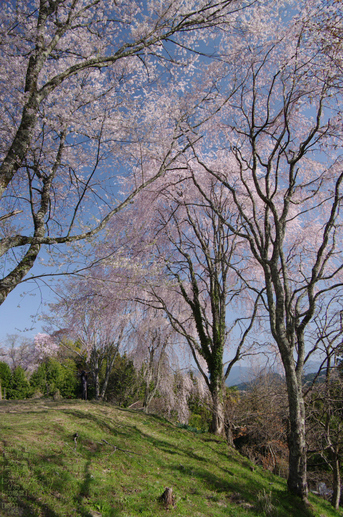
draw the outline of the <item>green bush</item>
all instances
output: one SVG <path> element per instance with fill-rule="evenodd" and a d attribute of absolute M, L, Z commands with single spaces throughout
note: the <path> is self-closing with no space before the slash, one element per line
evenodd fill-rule
<path fill-rule="evenodd" d="M 30 384 L 22 367 L 19 366 L 13 370 L 12 375 L 11 373 L 11 378 L 7 392 L 7 399 L 22 399 L 29 398 L 33 392 L 30 386 Z"/>
<path fill-rule="evenodd" d="M 127 407 L 137 399 L 142 394 L 141 391 L 142 380 L 134 366 L 133 361 L 127 358 L 125 353 L 122 357 L 118 354 L 116 358 L 112 372 L 110 376 L 107 391 L 107 400 L 108 400 L 122 407 Z"/>
<path fill-rule="evenodd" d="M 76 398 L 77 394 L 78 386 L 77 370 L 74 361 L 70 359 L 65 360 L 61 364 L 57 359 L 49 358 L 37 368 L 37 369 L 32 375 L 30 381 L 31 387 L 36 391 L 38 390 L 46 396 L 53 396 L 58 390 L 62 398 Z"/>
<path fill-rule="evenodd" d="M 3 362 L 0 362 L 0 398 L 6 398 L 7 391 L 10 385 L 11 377 L 12 375 L 11 370 L 7 363 Z"/>
<path fill-rule="evenodd" d="M 208 431 L 212 418 L 212 414 L 210 409 L 206 400 L 203 400 L 200 396 L 195 393 L 192 393 L 188 400 L 188 407 L 191 413 L 189 420 L 189 425 L 203 431 Z"/>
<path fill-rule="evenodd" d="M 207 432 L 209 428 L 209 425 L 208 418 L 204 419 L 204 415 L 192 413 L 189 419 L 188 425 L 191 427 L 198 429 L 200 431 Z"/>

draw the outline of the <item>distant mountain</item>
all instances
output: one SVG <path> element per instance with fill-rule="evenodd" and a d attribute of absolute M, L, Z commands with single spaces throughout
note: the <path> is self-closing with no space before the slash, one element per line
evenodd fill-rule
<path fill-rule="evenodd" d="M 305 375 L 313 373 L 316 373 L 319 369 L 322 363 L 320 362 L 322 361 L 310 361 L 306 363 L 304 367 L 304 371 Z"/>
<path fill-rule="evenodd" d="M 256 368 L 245 366 L 238 366 L 233 367 L 227 380 L 225 384 L 229 387 L 236 386 L 240 390 L 246 390 L 260 372 L 256 371 Z M 318 370 L 322 362 L 316 361 L 311 361 L 306 364 L 304 370 L 304 382 L 311 382 L 313 379 L 315 374 Z M 274 374 L 280 378 L 282 377 L 278 374 Z"/>
<path fill-rule="evenodd" d="M 245 381 L 234 384 L 227 384 L 227 386 L 236 388 L 240 391 L 248 391 L 253 388 L 256 380 L 257 382 L 257 378 L 255 375 L 254 377 L 250 377 L 249 380 L 245 380 Z M 269 372 L 267 375 L 268 377 L 268 382 L 283 383 L 284 381 L 284 377 L 277 373 L 276 372 L 272 373 Z M 262 376 L 263 378 L 263 373 Z"/>
<path fill-rule="evenodd" d="M 229 376 L 226 382 L 226 385 L 230 387 L 232 386 L 236 386 L 243 383 L 248 383 L 255 379 L 256 376 L 255 371 L 253 368 L 244 366 L 234 366 L 231 371 Z"/>
<path fill-rule="evenodd" d="M 303 380 L 304 384 L 311 385 L 314 381 L 315 377 L 315 384 L 320 383 L 325 381 L 326 377 L 324 372 L 321 372 L 319 376 L 316 379 L 316 375 L 316 372 L 312 373 L 310 373 L 304 376 Z"/>

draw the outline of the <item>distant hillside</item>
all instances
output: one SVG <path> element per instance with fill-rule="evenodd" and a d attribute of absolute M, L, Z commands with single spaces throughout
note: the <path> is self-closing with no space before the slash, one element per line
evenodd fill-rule
<path fill-rule="evenodd" d="M 323 382 L 325 381 L 325 372 L 324 374 L 323 372 L 319 374 L 317 378 L 316 379 L 317 373 L 310 373 L 308 374 L 303 377 L 304 384 L 312 384 L 314 381 L 314 379 L 316 383 Z"/>
<path fill-rule="evenodd" d="M 304 507 L 298 499 L 287 494 L 286 481 L 255 465 L 228 446 L 224 440 L 209 434 L 197 434 L 160 418 L 131 410 L 116 408 L 108 404 L 69 400 L 56 402 L 41 400 L 0 401 L 0 421 L 1 517 L 117 517 L 256 517 L 265 515 L 271 517 L 337 517 L 337 513 L 324 501 L 310 494 L 311 507 Z"/>
<path fill-rule="evenodd" d="M 255 377 L 250 381 L 244 382 L 234 385 L 239 391 L 247 391 L 253 388 L 258 379 Z M 269 373 L 268 376 L 268 380 L 276 382 L 284 382 L 284 377 L 277 373 Z"/>
<path fill-rule="evenodd" d="M 255 377 L 256 373 L 254 369 L 250 367 L 246 366 L 242 366 L 238 365 L 239 366 L 234 366 L 231 371 L 229 377 L 226 382 L 226 385 L 230 387 L 231 386 L 236 386 L 239 384 L 251 382 Z"/>
<path fill-rule="evenodd" d="M 255 380 L 256 376 L 256 369 L 251 367 L 238 365 L 233 367 L 227 380 L 226 385 L 230 387 L 235 386 L 240 390 L 244 390 L 248 389 L 251 383 Z M 313 379 L 321 364 L 320 362 L 311 361 L 305 365 L 304 372 L 305 373 L 304 378 L 304 382 L 311 382 Z M 278 376 L 280 374 L 275 374 Z"/>

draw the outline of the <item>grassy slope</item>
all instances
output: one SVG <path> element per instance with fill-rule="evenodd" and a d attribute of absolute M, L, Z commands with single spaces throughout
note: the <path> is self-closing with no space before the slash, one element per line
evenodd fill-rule
<path fill-rule="evenodd" d="M 302 507 L 300 501 L 287 495 L 285 481 L 259 468 L 253 469 L 251 463 L 233 450 L 229 450 L 225 442 L 208 434 L 198 435 L 176 427 L 163 419 L 128 410 L 122 410 L 106 404 L 87 403 L 80 401 L 65 401 L 29 400 L 29 401 L 0 401 L 0 437 L 1 459 L 0 474 L 1 500 L 0 517 L 20 516 L 83 517 L 175 516 L 199 517 L 203 516 L 248 517 L 267 515 L 274 517 L 313 517 L 343 515 L 334 511 L 326 502 L 311 496 L 311 509 Z M 166 487 L 172 487 L 176 498 L 176 507 L 167 509 L 158 499 Z M 79 435 L 76 448 L 72 437 L 76 431 Z"/>

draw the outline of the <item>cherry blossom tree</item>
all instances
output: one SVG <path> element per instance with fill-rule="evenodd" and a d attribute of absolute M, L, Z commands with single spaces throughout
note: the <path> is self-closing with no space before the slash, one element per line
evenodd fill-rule
<path fill-rule="evenodd" d="M 42 362 L 45 358 L 54 356 L 58 353 L 59 349 L 58 344 L 54 338 L 48 334 L 44 333 L 38 333 L 34 339 L 35 355 L 37 359 L 37 362 Z"/>
<path fill-rule="evenodd" d="M 193 137 L 193 154 L 188 163 L 195 185 L 232 234 L 246 241 L 246 251 L 255 262 L 255 281 L 247 280 L 252 290 L 260 292 L 263 285 L 263 302 L 268 314 L 270 330 L 279 350 L 286 375 L 290 419 L 288 488 L 306 500 L 307 492 L 305 428 L 305 413 L 302 380 L 304 362 L 307 354 L 306 339 L 318 304 L 329 293 L 342 285 L 342 224 L 341 213 L 343 172 L 340 152 L 341 138 L 341 57 L 336 44 L 332 53 L 328 44 L 323 48 L 323 32 L 319 36 L 323 10 L 330 13 L 342 28 L 342 16 L 338 4 L 332 3 L 324 8 L 320 2 L 300 2 L 293 20 L 280 18 L 275 24 L 256 22 L 256 30 L 248 35 L 249 45 L 242 39 L 240 44 L 241 60 L 234 57 L 233 42 L 228 39 L 225 51 L 231 63 L 225 81 L 222 81 L 223 102 L 216 116 Z M 238 218 L 223 218 L 203 186 L 203 178 L 208 175 L 224 185 Z M 235 79 L 237 87 L 233 92 L 231 77 Z"/>
<path fill-rule="evenodd" d="M 129 302 L 118 297 L 106 298 L 100 291 L 98 282 L 89 278 L 80 278 L 76 281 L 67 281 L 59 291 L 60 301 L 49 306 L 53 316 L 45 316 L 50 330 L 49 338 L 61 347 L 65 347 L 78 354 L 86 367 L 88 367 L 94 383 L 96 400 L 104 400 L 109 380 L 116 357 L 125 347 L 127 333 L 129 329 L 130 317 L 130 311 Z M 100 385 L 100 373 L 103 368 L 105 377 Z M 69 343 L 70 339 L 78 344 L 77 348 L 71 347 Z M 56 326 L 58 330 L 53 330 Z"/>
<path fill-rule="evenodd" d="M 244 7 L 244 1 L 224 0 L 164 1 L 55 0 L 9 0 L 0 12 L 0 59 L 2 72 L 0 84 L 1 111 L 0 216 L 0 249 L 3 273 L 0 282 L 0 303 L 30 272 L 43 246 L 57 250 L 56 245 L 84 240 L 99 232 L 116 212 L 128 203 L 136 193 L 172 166 L 182 148 L 179 125 L 182 118 L 177 101 L 195 69 L 199 42 L 206 43 L 220 25 L 234 19 L 237 11 Z M 125 199 L 118 201 L 118 176 L 130 174 L 131 190 Z M 145 167 L 149 157 L 149 170 Z M 168 98 L 163 94 L 168 89 Z"/>
<path fill-rule="evenodd" d="M 167 316 L 172 329 L 187 343 L 191 356 L 203 378 L 211 395 L 213 416 L 211 431 L 216 434 L 223 434 L 225 425 L 224 408 L 224 385 L 234 364 L 252 351 L 253 340 L 249 340 L 249 334 L 253 326 L 258 308 L 259 294 L 248 295 L 238 271 L 248 267 L 241 249 L 240 241 L 221 220 L 234 217 L 224 189 L 220 183 L 209 178 L 206 189 L 217 210 L 204 206 L 205 200 L 194 185 L 185 168 L 169 175 L 167 181 L 161 180 L 135 200 L 135 204 L 129 210 L 132 231 L 127 227 L 121 243 L 127 255 L 141 263 L 140 289 L 133 297 L 142 304 L 164 312 Z M 109 228 L 108 236 L 109 242 L 119 231 L 115 221 Z"/>
<path fill-rule="evenodd" d="M 0 348 L 0 356 L 1 360 L 7 363 L 13 371 L 16 367 L 20 367 L 25 371 L 31 372 L 37 363 L 37 356 L 34 343 L 29 338 L 23 338 L 17 334 L 8 335 L 3 344 L 4 346 Z"/>
<path fill-rule="evenodd" d="M 173 389 L 170 380 L 169 370 L 171 369 L 172 355 L 172 345 L 171 341 L 174 332 L 168 321 L 161 312 L 150 308 L 144 308 L 138 307 L 135 314 L 134 322 L 131 318 L 132 331 L 128 334 L 129 348 L 136 367 L 140 369 L 144 379 L 144 390 L 143 411 L 148 412 L 151 403 L 156 395 L 161 389 L 165 391 Z"/>

